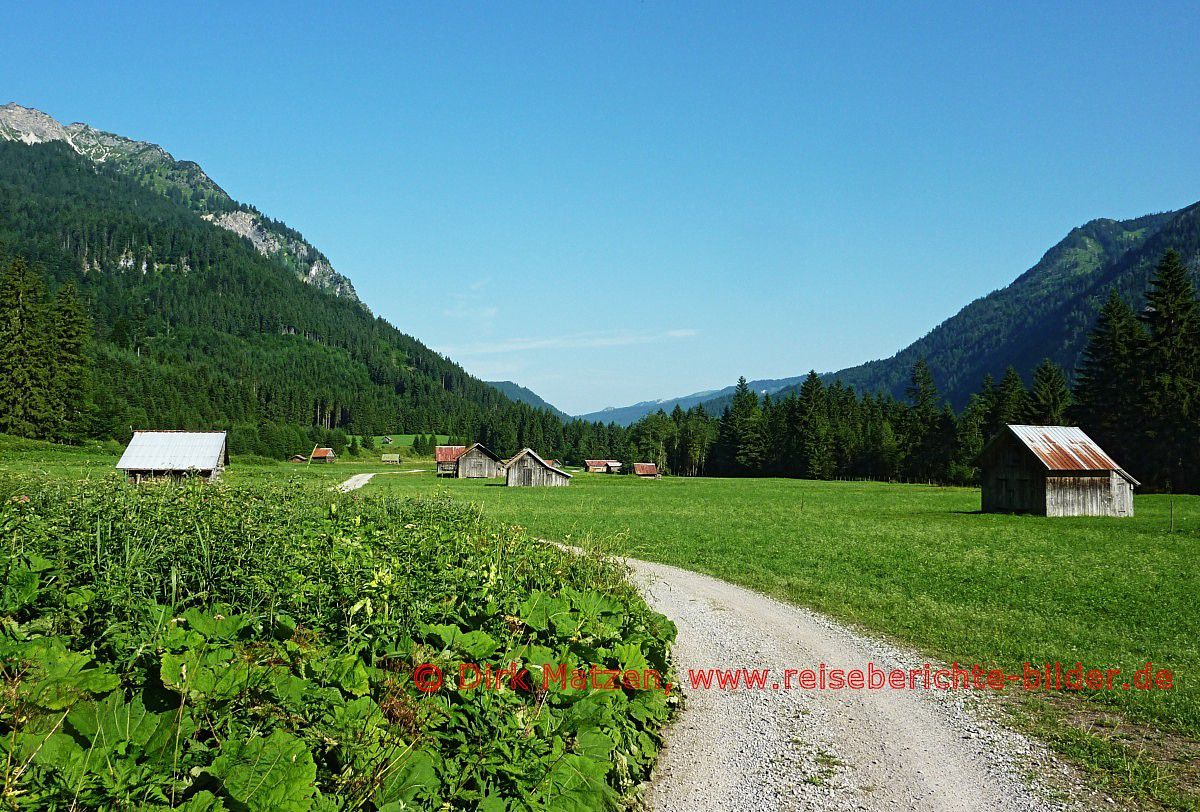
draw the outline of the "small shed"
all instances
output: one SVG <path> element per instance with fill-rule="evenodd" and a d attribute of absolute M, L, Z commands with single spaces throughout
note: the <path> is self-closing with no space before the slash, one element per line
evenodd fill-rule
<path fill-rule="evenodd" d="M 621 469 L 622 465 L 618 460 L 584 460 L 584 466 L 586 472 L 593 473 L 619 473 Z"/>
<path fill-rule="evenodd" d="M 304 463 L 308 461 L 308 457 L 301 454 L 297 454 L 290 457 L 289 462 L 294 463 Z"/>
<path fill-rule="evenodd" d="M 656 463 L 642 462 L 635 462 L 633 465 L 634 474 L 639 477 L 644 478 L 659 478 L 660 476 Z"/>
<path fill-rule="evenodd" d="M 456 466 L 454 475 L 458 478 L 496 478 L 504 475 L 504 464 L 500 457 L 485 446 L 479 443 L 474 443 L 459 454 L 456 461 Z"/>
<path fill-rule="evenodd" d="M 531 486 L 569 486 L 572 476 L 564 471 L 549 464 L 528 447 L 512 458 L 506 465 L 506 485 L 510 487 Z"/>
<path fill-rule="evenodd" d="M 400 454 L 383 454 L 380 461 L 384 464 L 389 464 L 400 465 Z"/>
<path fill-rule="evenodd" d="M 437 476 L 457 476 L 457 461 L 459 456 L 466 450 L 466 446 L 446 446 L 440 445 L 435 447 L 435 459 L 437 472 Z"/>
<path fill-rule="evenodd" d="M 1030 513 L 1047 516 L 1133 516 L 1133 491 L 1140 483 L 1125 471 L 1096 443 L 1078 427 L 1009 425 L 987 444 L 979 458 L 981 473 L 981 503 L 983 512 Z"/>
<path fill-rule="evenodd" d="M 381 439 L 381 444 L 385 445 L 389 445 L 393 443 L 393 438 L 389 436 L 383 436 Z"/>
<path fill-rule="evenodd" d="M 131 481 L 138 482 L 148 478 L 198 476 L 211 480 L 217 479 L 229 462 L 225 432 L 145 431 L 136 431 L 115 468 L 124 472 Z"/>
<path fill-rule="evenodd" d="M 336 455 L 333 449 L 328 447 L 315 447 L 310 455 L 310 461 L 325 464 L 330 464 L 335 461 Z"/>

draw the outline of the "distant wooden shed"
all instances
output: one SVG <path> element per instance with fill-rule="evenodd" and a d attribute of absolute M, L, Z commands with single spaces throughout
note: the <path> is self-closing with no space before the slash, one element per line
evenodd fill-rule
<path fill-rule="evenodd" d="M 591 460 L 584 460 L 584 466 L 586 472 L 593 473 L 619 473 L 623 465 L 618 460 L 599 460 L 593 459 Z"/>
<path fill-rule="evenodd" d="M 504 464 L 500 457 L 479 442 L 468 447 L 457 457 L 454 475 L 458 478 L 496 478 L 504 475 Z"/>
<path fill-rule="evenodd" d="M 506 485 L 510 487 L 569 486 L 572 476 L 564 471 L 549 464 L 532 450 L 527 447 L 506 463 Z"/>
<path fill-rule="evenodd" d="M 383 454 L 380 461 L 384 464 L 389 464 L 400 465 L 400 454 Z"/>
<path fill-rule="evenodd" d="M 1140 483 L 1125 471 L 1102 449 L 1078 427 L 1010 425 L 989 442 L 979 457 L 981 473 L 981 502 L 983 512 L 1029 513 L 1047 516 L 1134 516 L 1133 491 Z"/>
<path fill-rule="evenodd" d="M 297 454 L 290 457 L 289 462 L 294 463 L 304 463 L 308 461 L 308 459 L 305 455 Z"/>
<path fill-rule="evenodd" d="M 640 462 L 635 462 L 633 465 L 634 474 L 639 477 L 646 478 L 659 478 L 660 476 L 656 463 Z"/>
<path fill-rule="evenodd" d="M 136 431 L 116 467 L 135 483 L 148 478 L 197 476 L 210 480 L 217 479 L 229 462 L 225 432 L 147 431 Z"/>
<path fill-rule="evenodd" d="M 310 462 L 326 464 L 330 464 L 334 462 L 336 458 L 336 454 L 332 448 L 326 447 L 315 447 L 309 456 Z"/>
<path fill-rule="evenodd" d="M 437 476 L 457 476 L 457 461 L 459 456 L 466 450 L 466 446 L 450 446 L 438 445 L 435 449 L 435 459 Z"/>

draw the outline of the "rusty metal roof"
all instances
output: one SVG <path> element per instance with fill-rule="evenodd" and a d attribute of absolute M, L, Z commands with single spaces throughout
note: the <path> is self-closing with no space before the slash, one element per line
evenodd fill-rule
<path fill-rule="evenodd" d="M 144 471 L 209 471 L 217 469 L 228 462 L 225 432 L 143 431 L 136 431 L 116 467 L 121 470 Z"/>
<path fill-rule="evenodd" d="M 658 473 L 657 465 L 655 463 L 635 462 L 633 465 L 635 475 L 642 476 L 656 476 Z"/>
<path fill-rule="evenodd" d="M 1078 427 L 1058 426 L 1008 425 L 1008 429 L 1026 446 L 1049 471 L 1088 472 L 1115 471 L 1136 484 L 1135 480 L 1122 469 L 1100 446 Z"/>
<path fill-rule="evenodd" d="M 315 447 L 310 456 L 313 459 L 317 459 L 336 458 L 336 455 L 333 449 L 328 447 Z"/>
<path fill-rule="evenodd" d="M 466 446 L 444 446 L 440 445 L 435 447 L 435 460 L 439 463 L 447 463 L 456 461 L 461 454 L 466 450 Z"/>

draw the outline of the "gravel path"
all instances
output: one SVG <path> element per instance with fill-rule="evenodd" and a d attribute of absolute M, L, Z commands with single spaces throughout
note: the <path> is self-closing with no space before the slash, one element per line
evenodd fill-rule
<path fill-rule="evenodd" d="M 668 734 L 657 775 L 644 800 L 656 812 L 729 809 L 784 810 L 977 810 L 1022 812 L 1071 809 L 1045 779 L 1056 773 L 1055 788 L 1071 785 L 1066 769 L 1043 747 L 991 721 L 975 692 L 935 690 L 722 690 L 686 690 L 686 707 Z M 821 616 L 713 578 L 659 564 L 628 560 L 638 584 L 653 607 L 673 619 L 679 631 L 673 657 L 681 677 L 696 668 L 768 668 L 780 676 L 784 669 L 816 668 L 823 662 L 830 668 L 919 668 L 928 660 L 856 633 Z"/>
<path fill-rule="evenodd" d="M 375 475 L 374 473 L 355 474 L 336 486 L 337 490 L 344 493 L 359 489 L 368 483 Z"/>

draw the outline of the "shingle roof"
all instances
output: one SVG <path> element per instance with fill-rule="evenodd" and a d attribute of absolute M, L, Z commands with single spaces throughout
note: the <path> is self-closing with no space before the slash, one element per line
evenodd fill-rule
<path fill-rule="evenodd" d="M 1135 484 L 1139 484 L 1117 464 L 1100 446 L 1078 427 L 1054 426 L 1010 425 L 1006 427 L 1021 441 L 1049 471 L 1088 472 L 1115 471 Z"/>
<path fill-rule="evenodd" d="M 139 431 L 135 434 L 116 466 L 118 470 L 147 471 L 185 471 L 189 470 L 208 471 L 215 470 L 228 462 L 225 432 Z"/>
<path fill-rule="evenodd" d="M 435 447 L 435 460 L 439 463 L 447 463 L 456 461 L 461 454 L 467 449 L 463 446 L 444 446 L 440 445 Z"/>

